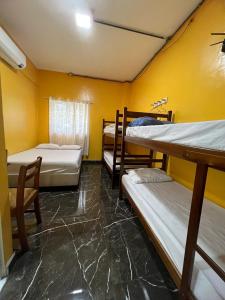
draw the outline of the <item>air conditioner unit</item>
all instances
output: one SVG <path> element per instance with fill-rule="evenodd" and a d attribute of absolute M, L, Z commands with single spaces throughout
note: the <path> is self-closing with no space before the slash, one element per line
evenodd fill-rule
<path fill-rule="evenodd" d="M 0 57 L 13 67 L 17 69 L 22 69 L 26 67 L 26 57 L 22 52 L 16 45 L 13 41 L 3 29 L 4 28 L 0 27 Z"/>

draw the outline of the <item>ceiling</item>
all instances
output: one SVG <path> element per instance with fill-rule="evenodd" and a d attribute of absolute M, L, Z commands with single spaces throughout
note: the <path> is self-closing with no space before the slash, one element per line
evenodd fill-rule
<path fill-rule="evenodd" d="M 0 0 L 0 24 L 5 28 L 33 62 L 37 68 L 63 72 L 71 72 L 81 75 L 121 81 L 131 81 L 154 55 L 164 44 L 166 40 L 156 38 L 98 24 L 94 22 L 90 30 L 79 28 L 75 25 L 74 13 L 91 11 L 94 18 L 115 24 L 168 37 L 172 35 L 196 7 L 200 4 L 201 0 L 85 0 Z"/>

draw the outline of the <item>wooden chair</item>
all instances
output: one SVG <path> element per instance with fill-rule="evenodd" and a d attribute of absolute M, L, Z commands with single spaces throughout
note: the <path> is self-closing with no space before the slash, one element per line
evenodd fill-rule
<path fill-rule="evenodd" d="M 29 250 L 29 246 L 27 240 L 25 225 L 24 218 L 24 212 L 34 212 L 37 220 L 37 224 L 41 224 L 41 217 L 39 203 L 39 182 L 40 170 L 42 159 L 41 157 L 38 157 L 36 161 L 28 165 L 21 166 L 19 171 L 18 184 L 17 188 L 9 188 L 9 198 L 11 210 L 11 216 L 16 218 L 17 221 L 18 233 L 12 235 L 15 238 L 19 238 L 21 246 L 22 251 L 24 252 Z M 28 181 L 32 183 L 31 187 L 27 188 L 26 185 Z M 34 204 L 34 209 L 27 209 L 33 202 Z"/>

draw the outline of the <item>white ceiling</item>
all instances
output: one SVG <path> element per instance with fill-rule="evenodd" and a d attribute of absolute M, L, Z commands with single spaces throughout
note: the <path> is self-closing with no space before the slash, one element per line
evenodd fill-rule
<path fill-rule="evenodd" d="M 94 23 L 90 31 L 76 27 L 74 16 L 75 10 L 80 12 L 91 10 L 95 18 L 120 25 L 161 35 L 166 37 L 171 36 L 202 0 L 85 0 L 0 0 L 0 23 L 12 36 L 36 66 L 37 68 L 64 72 L 72 72 L 76 74 L 122 81 L 128 81 L 133 79 L 145 65 L 163 45 L 165 41 L 163 40 Z"/>

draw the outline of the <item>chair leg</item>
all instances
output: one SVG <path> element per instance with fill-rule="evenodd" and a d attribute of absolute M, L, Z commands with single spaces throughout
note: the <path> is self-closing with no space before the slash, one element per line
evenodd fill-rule
<path fill-rule="evenodd" d="M 39 203 L 39 198 L 38 195 L 34 201 L 34 206 L 35 214 L 37 222 L 37 224 L 40 224 L 42 222 Z"/>
<path fill-rule="evenodd" d="M 24 213 L 22 212 L 18 214 L 16 218 L 17 218 L 18 234 L 18 235 L 20 242 L 22 251 L 25 252 L 29 250 L 29 247 L 27 239 L 25 224 L 24 219 Z"/>

